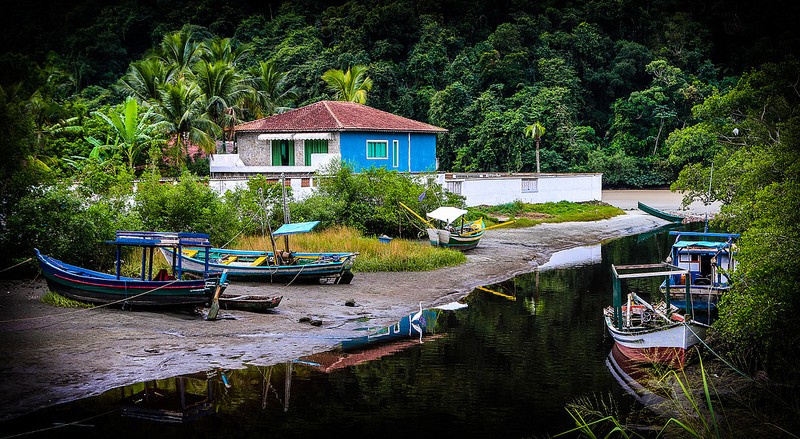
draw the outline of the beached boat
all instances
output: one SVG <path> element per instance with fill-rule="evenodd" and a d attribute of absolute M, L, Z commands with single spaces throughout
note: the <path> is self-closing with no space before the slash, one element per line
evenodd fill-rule
<path fill-rule="evenodd" d="M 664 301 L 653 305 L 633 291 L 627 293 L 627 302 L 623 306 L 622 293 L 622 280 L 662 277 L 669 279 L 672 275 L 686 273 L 685 269 L 663 263 L 655 264 L 612 266 L 613 282 L 613 305 L 604 309 L 605 322 L 609 333 L 622 353 L 634 361 L 656 363 L 663 363 L 676 367 L 683 367 L 688 349 L 702 341 L 710 322 L 701 322 L 695 319 L 691 311 L 686 314 L 678 314 L 675 306 L 669 303 L 666 296 Z M 685 295 L 690 296 L 689 290 L 685 286 Z"/>
<path fill-rule="evenodd" d="M 348 285 L 354 277 L 351 270 L 358 252 L 322 253 L 304 253 L 285 251 L 274 252 L 254 250 L 244 250 L 217 248 L 184 247 L 180 253 L 183 270 L 194 273 L 201 273 L 209 268 L 216 271 L 227 270 L 229 279 L 233 280 L 263 282 L 283 282 L 290 283 L 314 281 Z M 293 234 L 310 232 L 320 221 L 284 224 L 272 234 L 273 237 L 286 236 Z M 162 253 L 170 261 L 175 255 L 174 249 L 162 248 Z"/>
<path fill-rule="evenodd" d="M 516 220 L 509 221 L 486 227 L 483 218 L 472 221 L 465 221 L 464 215 L 469 212 L 467 210 L 446 206 L 440 207 L 427 214 L 429 220 L 422 217 L 400 201 L 400 206 L 407 210 L 423 222 L 426 226 L 426 230 L 431 245 L 439 247 L 450 248 L 463 251 L 475 248 L 486 230 L 511 224 Z"/>
<path fill-rule="evenodd" d="M 247 311 L 252 312 L 266 312 L 271 310 L 278 306 L 282 300 L 282 296 L 245 295 L 229 294 L 221 294 L 219 298 L 219 304 L 222 309 Z"/>
<path fill-rule="evenodd" d="M 668 221 L 676 223 L 681 223 L 685 219 L 681 216 L 670 214 L 654 208 L 638 201 L 638 208 L 643 211 L 649 214 Z"/>
<path fill-rule="evenodd" d="M 426 214 L 428 218 L 438 221 L 438 227 L 429 227 L 426 229 L 431 245 L 436 246 L 460 250 L 469 250 L 475 248 L 478 244 L 484 233 L 485 226 L 482 218 L 474 221 L 465 221 L 464 215 L 467 213 L 467 210 L 446 206 L 437 208 L 433 211 Z"/>
<path fill-rule="evenodd" d="M 190 305 L 199 305 L 209 302 L 213 293 L 219 288 L 222 292 L 227 285 L 219 282 L 219 274 L 210 270 L 206 260 L 205 269 L 200 271 L 200 278 L 183 279 L 184 270 L 179 260 L 172 260 L 171 270 L 161 269 L 153 276 L 153 257 L 155 249 L 171 248 L 179 252 L 186 246 L 201 248 L 210 247 L 209 235 L 192 233 L 117 231 L 115 240 L 107 242 L 116 246 L 115 274 L 110 274 L 71 265 L 41 253 L 35 249 L 43 274 L 50 289 L 65 296 L 81 301 L 100 304 L 118 304 L 136 307 L 142 306 L 155 307 Z M 141 247 L 142 266 L 138 277 L 130 277 L 121 275 L 122 247 Z"/>

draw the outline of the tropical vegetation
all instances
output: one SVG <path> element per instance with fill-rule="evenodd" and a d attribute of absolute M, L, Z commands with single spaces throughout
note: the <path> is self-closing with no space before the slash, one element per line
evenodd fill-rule
<path fill-rule="evenodd" d="M 721 304 L 716 334 L 722 347 L 751 371 L 760 370 L 797 380 L 800 259 L 796 243 L 800 237 L 798 169 L 799 37 L 795 31 L 797 17 L 780 2 L 719 1 L 517 1 L 513 2 L 376 0 L 264 2 L 260 1 L 86 2 L 46 3 L 36 0 L 6 13 L 0 44 L 0 139 L 6 159 L 0 161 L 0 239 L 3 267 L 30 255 L 34 244 L 57 256 L 71 255 L 73 263 L 97 266 L 106 262 L 101 244 L 117 228 L 166 228 L 210 232 L 217 242 L 227 243 L 243 230 L 255 234 L 264 223 L 257 208 L 279 204 L 274 181 L 259 181 L 219 198 L 202 180 L 208 173 L 208 154 L 231 151 L 233 125 L 325 99 L 351 100 L 448 129 L 437 140 L 438 167 L 443 171 L 602 172 L 604 187 L 666 187 L 685 191 L 688 198 L 723 202 L 719 226 L 742 234 L 736 286 Z M 424 179 L 404 181 L 382 169 L 355 176 L 344 167 L 331 170 L 315 196 L 291 206 L 293 215 L 351 227 L 366 235 L 410 236 L 417 231 L 394 207 L 401 200 L 421 212 L 442 201 L 459 203 Z M 376 191 L 375 178 L 391 182 L 385 191 Z"/>

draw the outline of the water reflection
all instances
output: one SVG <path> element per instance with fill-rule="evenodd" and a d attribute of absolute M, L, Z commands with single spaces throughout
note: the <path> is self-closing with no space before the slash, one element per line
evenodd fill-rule
<path fill-rule="evenodd" d="M 155 380 L 120 388 L 121 400 L 121 416 L 161 422 L 188 422 L 212 413 L 218 371 L 214 370 L 209 372 L 182 376 L 160 380 Z M 219 371 L 219 375 L 224 377 L 224 371 Z"/>
<path fill-rule="evenodd" d="M 296 362 L 314 367 L 318 370 L 326 373 L 360 364 L 369 361 L 373 361 L 397 353 L 414 345 L 423 343 L 423 334 L 435 339 L 440 315 L 445 311 L 439 308 L 429 309 L 423 309 L 420 302 L 420 310 L 416 313 L 407 315 L 400 319 L 396 324 L 375 329 L 368 327 L 361 329 L 369 333 L 363 336 L 342 341 L 339 349 L 302 357 Z M 448 304 L 447 309 L 451 309 L 455 307 Z"/>
<path fill-rule="evenodd" d="M 538 268 L 542 269 L 567 268 L 573 267 L 574 268 L 601 263 L 602 259 L 601 252 L 601 244 L 595 244 L 597 245 L 582 246 L 553 253 L 549 260 Z"/>

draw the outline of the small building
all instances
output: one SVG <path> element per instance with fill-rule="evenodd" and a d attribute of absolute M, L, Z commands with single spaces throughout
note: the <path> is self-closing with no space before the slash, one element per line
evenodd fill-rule
<path fill-rule="evenodd" d="M 236 152 L 231 154 L 213 154 L 210 159 L 211 186 L 221 193 L 246 183 L 248 177 L 261 174 L 274 181 L 284 174 L 296 197 L 302 197 L 312 192 L 317 171 L 333 160 L 346 162 L 357 172 L 374 166 L 413 174 L 434 172 L 438 170 L 436 155 L 436 136 L 448 130 L 356 103 L 337 101 L 322 101 L 287 112 L 234 126 Z M 493 173 L 439 173 L 436 180 L 447 190 L 464 196 L 468 206 L 483 204 L 501 204 L 516 201 L 535 203 L 564 200 L 577 202 L 601 199 L 602 174 L 515 174 Z"/>
<path fill-rule="evenodd" d="M 297 176 L 313 174 L 317 169 L 335 159 L 351 164 L 356 172 L 372 167 L 384 167 L 391 170 L 415 173 L 436 171 L 436 135 L 448 130 L 356 103 L 337 101 L 322 101 L 290 111 L 234 126 L 237 154 L 218 154 L 213 157 L 211 165 L 211 178 L 242 177 L 256 174 Z"/>

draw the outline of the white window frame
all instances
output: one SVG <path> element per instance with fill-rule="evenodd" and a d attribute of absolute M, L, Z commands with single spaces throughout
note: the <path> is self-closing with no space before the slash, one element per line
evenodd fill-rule
<path fill-rule="evenodd" d="M 388 140 L 371 140 L 367 139 L 365 145 L 365 153 L 367 160 L 387 160 L 389 152 L 389 144 Z M 369 143 L 383 143 L 386 145 L 385 149 L 386 155 L 382 157 L 369 157 Z"/>
<path fill-rule="evenodd" d="M 463 180 L 449 180 L 451 181 L 446 181 L 446 190 L 452 193 L 457 194 L 461 194 L 462 192 L 462 186 Z"/>
<path fill-rule="evenodd" d="M 393 140 L 392 143 L 392 167 L 396 167 L 395 168 L 399 167 L 399 140 Z"/>
<path fill-rule="evenodd" d="M 521 178 L 521 193 L 538 193 L 538 178 Z"/>

